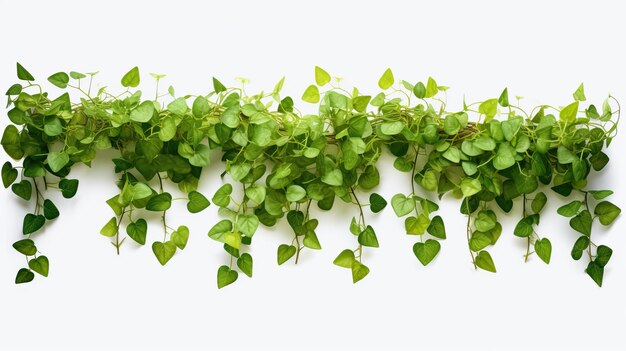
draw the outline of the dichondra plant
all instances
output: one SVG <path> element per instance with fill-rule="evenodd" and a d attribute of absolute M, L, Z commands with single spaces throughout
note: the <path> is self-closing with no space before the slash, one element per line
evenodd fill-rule
<path fill-rule="evenodd" d="M 337 200 L 354 205 L 354 216 L 344 229 L 354 236 L 354 243 L 337 254 L 334 264 L 349 270 L 355 283 L 368 275 L 367 252 L 380 246 L 377 230 L 368 223 L 368 215 L 384 210 L 389 202 L 396 216 L 404 218 L 405 233 L 416 237 L 412 250 L 421 266 L 433 263 L 448 235 L 465 235 L 473 267 L 496 273 L 496 263 L 488 248 L 496 244 L 504 231 L 498 217 L 511 214 L 520 218 L 511 235 L 525 241 L 524 261 L 534 255 L 548 265 L 553 247 L 539 221 L 548 199 L 567 199 L 558 210 L 578 236 L 572 236 L 571 258 L 588 260 L 586 272 L 599 286 L 613 251 L 591 235 L 595 222 L 608 227 L 622 211 L 608 200 L 612 190 L 587 189 L 588 176 L 604 168 L 610 159 L 604 151 L 616 135 L 620 111 L 618 102 L 610 95 L 599 107 L 587 103 L 582 83 L 574 93 L 572 102 L 564 107 L 541 105 L 529 111 L 520 108 L 518 96 L 513 104 L 506 88 L 495 98 L 463 105 L 461 111 L 448 111 L 446 89 L 431 78 L 419 83 L 397 82 L 389 68 L 379 77 L 380 92 L 368 96 L 357 89 L 346 90 L 322 68 L 315 67 L 315 83 L 305 89 L 301 100 L 319 106 L 316 114 L 301 114 L 291 97 L 281 95 L 284 78 L 269 92 L 248 95 L 242 87 L 227 87 L 214 77 L 211 90 L 207 95 L 177 95 L 171 85 L 165 94 L 158 89 L 164 75 L 151 74 L 157 86 L 154 96 L 137 90 L 141 72 L 136 66 L 120 79 L 124 90 L 117 96 L 105 88 L 91 91 L 95 73 L 61 72 L 48 76 L 48 81 L 61 90 L 48 93 L 20 63 L 16 64 L 18 82 L 7 89 L 9 123 L 2 136 L 2 147 L 11 158 L 22 161 L 19 167 L 7 161 L 2 168 L 2 184 L 34 208 L 23 219 L 22 238 L 12 246 L 26 257 L 27 267 L 19 268 L 14 282 L 23 283 L 49 274 L 49 260 L 33 240 L 47 223 L 59 217 L 61 211 L 46 193 L 57 189 L 65 199 L 76 195 L 80 180 L 69 177 L 71 169 L 78 164 L 90 166 L 101 150 L 114 149 L 117 155 L 112 161 L 119 191 L 107 201 L 112 215 L 99 232 L 110 239 L 118 255 L 127 239 L 142 245 L 150 244 L 158 263 L 165 265 L 187 245 L 191 235 L 188 227 L 167 215 L 173 200 L 185 201 L 190 213 L 202 212 L 213 202 L 222 218 L 208 229 L 208 237 L 222 244 L 230 259 L 216 270 L 219 289 L 236 281 L 241 273 L 251 277 L 254 269 L 250 247 L 261 224 L 270 228 L 285 216 L 292 230 L 291 239 L 277 246 L 277 265 L 298 261 L 307 250 L 319 250 L 323 246 L 313 206 L 328 212 Z M 406 190 L 387 199 L 372 191 L 380 184 L 379 159 L 386 152 L 396 157 L 392 167 L 407 174 Z M 449 193 L 460 200 L 459 211 L 466 216 L 466 233 L 448 233 L 436 201 Z M 211 197 L 198 192 L 198 184 L 203 168 L 225 166 L 224 183 Z M 212 149 L 220 149 L 222 165 L 209 162 Z M 164 181 L 176 184 L 180 194 L 172 194 L 164 189 Z M 155 213 L 160 220 L 150 220 L 149 211 Z M 161 227 L 151 231 L 148 239 L 149 224 Z"/>

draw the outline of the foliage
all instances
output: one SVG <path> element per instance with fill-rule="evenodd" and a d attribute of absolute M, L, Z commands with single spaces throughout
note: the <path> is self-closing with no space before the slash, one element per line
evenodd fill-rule
<path fill-rule="evenodd" d="M 609 226 L 618 216 L 621 210 L 607 199 L 612 190 L 587 190 L 587 177 L 604 168 L 610 159 L 604 152 L 616 135 L 619 112 L 619 103 L 610 95 L 599 108 L 586 102 L 582 83 L 573 94 L 573 101 L 562 108 L 540 105 L 527 112 L 511 101 L 506 88 L 498 97 L 464 105 L 460 111 L 447 110 L 446 89 L 430 77 L 424 82 L 397 81 L 389 68 L 377 81 L 382 92 L 372 95 L 346 90 L 321 67 L 315 67 L 315 83 L 306 88 L 301 99 L 319 106 L 316 114 L 301 114 L 290 96 L 282 97 L 283 77 L 270 92 L 247 95 L 243 88 L 229 88 L 213 77 L 213 91 L 205 95 L 177 95 L 172 86 L 162 95 L 157 85 L 164 75 L 152 74 L 158 88 L 153 100 L 135 88 L 141 84 L 140 68 L 134 67 L 120 79 L 125 91 L 115 96 L 104 87 L 93 93 L 91 89 L 95 73 L 57 72 L 47 79 L 63 93 L 46 93 L 31 74 L 17 63 L 18 82 L 7 89 L 10 125 L 3 131 L 2 146 L 11 158 L 22 161 L 20 168 L 7 161 L 2 168 L 2 183 L 25 202 L 34 203 L 34 212 L 24 215 L 23 237 L 12 246 L 27 258 L 28 267 L 19 269 L 15 283 L 32 282 L 35 273 L 47 277 L 50 263 L 37 247 L 33 237 L 61 213 L 45 192 L 57 188 L 65 199 L 76 195 L 80 180 L 68 178 L 74 165 L 89 165 L 102 150 L 114 149 L 118 155 L 112 159 L 119 191 L 106 201 L 113 213 L 99 233 L 110 238 L 118 254 L 127 237 L 141 245 L 147 244 L 149 211 L 159 214 L 163 233 L 150 244 L 158 263 L 165 265 L 186 247 L 191 235 L 187 226 L 170 227 L 167 214 L 174 200 L 184 201 L 190 213 L 200 213 L 213 203 L 223 218 L 209 229 L 208 236 L 221 244 L 231 259 L 216 271 L 219 289 L 236 281 L 240 272 L 251 278 L 254 264 L 249 248 L 260 226 L 272 227 L 284 216 L 293 231 L 293 239 L 277 247 L 277 263 L 298 262 L 305 249 L 318 250 L 322 247 L 311 205 L 328 212 L 338 200 L 355 206 L 355 214 L 346 229 L 354 235 L 354 245 L 340 252 L 333 264 L 349 269 L 355 284 L 371 272 L 364 259 L 368 250 L 384 246 L 375 229 L 367 223 L 364 207 L 378 214 L 389 204 L 397 217 L 404 217 L 406 234 L 418 236 L 412 249 L 420 264 L 429 265 L 437 257 L 448 234 L 431 192 L 440 198 L 448 193 L 461 200 L 460 212 L 467 216 L 467 243 L 474 267 L 496 273 L 496 264 L 488 248 L 496 244 L 503 230 L 496 213 L 511 213 L 516 199 L 521 198 L 521 217 L 512 234 L 527 242 L 526 261 L 534 252 L 542 262 L 550 263 L 552 243 L 537 232 L 542 211 L 552 194 L 571 199 L 557 211 L 567 218 L 572 229 L 580 234 L 570 253 L 576 261 L 586 254 L 589 261 L 586 272 L 599 286 L 613 250 L 591 240 L 594 220 Z M 408 175 L 407 191 L 386 199 L 372 190 L 380 184 L 378 160 L 386 152 L 394 156 L 394 168 Z M 203 168 L 212 166 L 211 153 L 219 148 L 229 179 L 210 199 L 197 190 Z M 183 196 L 175 196 L 164 190 L 163 181 L 176 184 Z M 364 203 L 365 193 L 369 193 L 369 203 Z"/>

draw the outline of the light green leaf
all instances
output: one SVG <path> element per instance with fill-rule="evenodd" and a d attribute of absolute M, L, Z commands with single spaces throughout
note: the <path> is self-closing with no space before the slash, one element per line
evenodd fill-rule
<path fill-rule="evenodd" d="M 343 176 L 342 172 L 338 169 L 334 169 L 322 176 L 321 181 L 326 184 L 333 186 L 339 186 L 343 185 Z"/>
<path fill-rule="evenodd" d="M 333 262 L 335 265 L 346 268 L 351 268 L 352 264 L 355 260 L 354 252 L 352 250 L 346 249 L 345 249 L 337 256 Z"/>
<path fill-rule="evenodd" d="M 67 73 L 63 72 L 58 72 L 48 77 L 48 81 L 54 85 L 58 87 L 63 89 L 66 88 L 69 82 L 69 77 Z"/>
<path fill-rule="evenodd" d="M 427 98 L 428 98 L 432 97 L 436 95 L 438 91 L 438 89 L 436 81 L 431 77 L 428 78 L 428 79 L 424 97 Z"/>
<path fill-rule="evenodd" d="M 306 190 L 300 186 L 298 185 L 290 185 L 287 189 L 286 196 L 288 201 L 292 202 L 296 202 L 300 200 L 306 196 Z"/>
<path fill-rule="evenodd" d="M 560 120 L 561 121 L 565 122 L 570 123 L 574 122 L 578 113 L 579 103 L 579 101 L 575 101 L 562 109 L 559 114 Z"/>
<path fill-rule="evenodd" d="M 460 185 L 462 192 L 465 197 L 469 197 L 480 192 L 482 188 L 482 184 L 481 183 L 478 179 L 472 178 L 467 178 L 467 177 L 462 180 Z"/>
<path fill-rule="evenodd" d="M 547 264 L 551 263 L 550 262 L 552 247 L 551 242 L 546 238 L 542 238 L 544 239 L 536 240 L 534 244 L 535 251 L 540 259 L 546 263 Z"/>
<path fill-rule="evenodd" d="M 139 85 L 140 81 L 140 75 L 139 70 L 137 66 L 135 66 L 122 77 L 121 82 L 122 86 L 127 87 L 136 87 Z"/>
<path fill-rule="evenodd" d="M 584 85 L 582 82 L 577 89 L 573 94 L 573 98 L 577 101 L 585 101 L 586 99 L 584 91 Z"/>
<path fill-rule="evenodd" d="M 415 209 L 415 200 L 411 197 L 407 197 L 403 194 L 397 194 L 392 197 L 391 201 L 392 207 L 394 211 L 398 217 L 402 217 L 408 214 Z"/>
<path fill-rule="evenodd" d="M 498 99 L 493 99 L 485 100 L 480 104 L 478 109 L 479 113 L 485 115 L 485 121 L 486 123 L 492 120 L 495 115 L 496 115 L 497 111 Z"/>
<path fill-rule="evenodd" d="M 131 111 L 130 116 L 130 120 L 143 123 L 149 121 L 153 117 L 154 111 L 154 103 L 151 101 L 145 101 L 141 103 L 141 104 Z"/>
<path fill-rule="evenodd" d="M 177 247 L 182 250 L 186 247 L 189 237 L 189 230 L 187 226 L 182 225 L 177 228 L 171 235 L 171 242 L 173 242 L 176 246 Z"/>
<path fill-rule="evenodd" d="M 423 243 L 419 242 L 414 244 L 413 251 L 415 255 L 421 263 L 425 266 L 429 264 L 436 256 L 440 250 L 440 244 L 437 240 L 429 239 Z"/>
<path fill-rule="evenodd" d="M 361 280 L 366 276 L 369 274 L 369 268 L 360 262 L 360 261 L 355 260 L 352 262 L 351 269 L 352 273 L 353 283 L 356 283 Z"/>
<path fill-rule="evenodd" d="M 608 201 L 602 201 L 596 205 L 594 210 L 594 214 L 597 215 L 601 224 L 606 226 L 611 224 L 617 217 L 621 213 L 621 209 L 612 203 Z"/>
<path fill-rule="evenodd" d="M 47 162 L 51 170 L 56 173 L 57 172 L 61 170 L 69 161 L 69 156 L 64 152 L 50 152 L 47 157 Z"/>
<path fill-rule="evenodd" d="M 291 245 L 282 244 L 278 247 L 277 252 L 277 259 L 278 265 L 281 265 L 287 261 L 296 254 L 297 249 L 295 246 Z"/>
<path fill-rule="evenodd" d="M 239 231 L 248 237 L 252 237 L 256 231 L 259 225 L 259 220 L 257 216 L 253 214 L 240 214 L 237 218 L 237 227 Z"/>
<path fill-rule="evenodd" d="M 230 197 L 231 194 L 233 189 L 231 184 L 227 183 L 223 185 L 216 191 L 216 192 L 212 199 L 212 202 L 220 207 L 227 207 L 230 203 L 231 198 Z"/>
<path fill-rule="evenodd" d="M 253 271 L 253 261 L 252 256 L 248 253 L 243 253 L 237 260 L 237 265 L 241 271 L 249 277 L 252 277 Z"/>
<path fill-rule="evenodd" d="M 378 86 L 382 89 L 385 90 L 389 88 L 393 85 L 394 81 L 394 77 L 392 72 L 390 68 L 387 68 L 384 72 L 380 78 L 378 82 Z"/>
<path fill-rule="evenodd" d="M 302 96 L 302 100 L 306 102 L 313 103 L 318 103 L 320 99 L 319 88 L 315 85 L 310 85 L 304 92 Z"/>
<path fill-rule="evenodd" d="M 325 70 L 318 66 L 315 66 L 315 80 L 317 85 L 322 86 L 330 82 L 331 78 L 330 74 L 325 71 Z"/>
<path fill-rule="evenodd" d="M 105 225 L 100 231 L 100 235 L 101 234 L 108 237 L 112 237 L 116 235 L 118 230 L 116 217 L 112 217 Z"/>
<path fill-rule="evenodd" d="M 478 267 L 484 270 L 495 273 L 496 272 L 496 268 L 492 258 L 488 251 L 480 251 L 476 257 L 475 259 L 477 267 Z"/>
<path fill-rule="evenodd" d="M 398 121 L 393 121 L 395 122 L 386 122 L 382 124 L 381 125 L 381 132 L 385 135 L 392 136 L 401 133 L 404 128 L 404 124 L 402 122 Z"/>

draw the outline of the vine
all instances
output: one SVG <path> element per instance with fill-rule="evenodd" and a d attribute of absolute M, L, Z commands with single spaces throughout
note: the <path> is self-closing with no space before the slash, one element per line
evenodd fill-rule
<path fill-rule="evenodd" d="M 510 102 L 507 88 L 496 98 L 463 105 L 460 111 L 447 110 L 446 89 L 431 78 L 419 83 L 397 82 L 388 68 L 377 82 L 382 91 L 374 95 L 363 94 L 356 88 L 346 90 L 322 68 L 315 66 L 315 83 L 307 87 L 301 99 L 319 107 L 317 114 L 304 114 L 297 110 L 291 97 L 282 97 L 283 77 L 270 93 L 246 94 L 244 87 L 228 87 L 213 77 L 213 91 L 205 95 L 177 95 L 171 85 L 164 94 L 158 90 L 164 75 L 150 74 L 157 81 L 154 99 L 142 97 L 139 68 L 134 67 L 120 79 L 125 90 L 116 96 L 103 87 L 93 94 L 92 85 L 96 73 L 60 72 L 47 77 L 50 83 L 66 92 L 57 96 L 47 92 L 21 64 L 16 64 L 19 82 L 7 89 L 9 124 L 2 135 L 2 147 L 11 158 L 23 161 L 20 167 L 6 161 L 2 168 L 2 184 L 35 208 L 23 218 L 23 237 L 12 246 L 26 257 L 27 267 L 18 270 L 15 283 L 32 282 L 36 273 L 48 277 L 49 262 L 32 239 L 46 224 L 59 216 L 59 209 L 46 195 L 49 190 L 59 190 L 65 199 L 75 196 L 80 180 L 67 178 L 75 164 L 90 165 L 101 150 L 114 149 L 119 155 L 112 159 L 119 192 L 106 201 L 114 214 L 101 229 L 119 255 L 128 238 L 139 245 L 146 245 L 150 211 L 158 215 L 162 233 L 150 246 L 159 263 L 163 266 L 187 245 L 190 235 L 188 226 L 169 227 L 167 214 L 173 201 L 186 201 L 189 213 L 200 213 L 213 203 L 223 218 L 210 228 L 207 236 L 221 243 L 229 259 L 216 271 L 219 289 L 236 281 L 240 272 L 252 277 L 254 261 L 249 249 L 260 224 L 271 228 L 284 216 L 293 231 L 291 241 L 277 246 L 277 263 L 298 262 L 305 249 L 318 250 L 323 247 L 316 232 L 318 220 L 311 217 L 314 203 L 322 211 L 332 210 L 336 198 L 357 207 L 347 230 L 356 237 L 355 247 L 340 251 L 333 264 L 350 269 L 354 284 L 371 272 L 365 261 L 367 249 L 380 247 L 376 231 L 366 220 L 365 207 L 375 214 L 387 207 L 387 199 L 372 191 L 380 182 L 378 159 L 389 151 L 395 158 L 393 166 L 411 177 L 405 193 L 396 194 L 389 200 L 394 213 L 404 219 L 406 234 L 418 236 L 412 251 L 423 266 L 430 264 L 440 251 L 446 236 L 445 224 L 428 192 L 461 198 L 460 212 L 467 216 L 466 236 L 473 267 L 496 273 L 495 261 L 486 248 L 496 244 L 503 230 L 496 211 L 511 213 L 516 199 L 521 198 L 521 217 L 512 234 L 526 240 L 525 262 L 535 253 L 546 265 L 551 261 L 552 243 L 537 233 L 541 213 L 548 200 L 549 189 L 564 198 L 577 197 L 557 210 L 580 235 L 573 243 L 572 259 L 588 258 L 586 273 L 601 287 L 605 268 L 613 250 L 591 240 L 593 221 L 609 226 L 622 211 L 606 199 L 613 191 L 586 189 L 591 170 L 601 171 L 610 160 L 603 151 L 616 135 L 621 107 L 611 95 L 598 107 L 587 104 L 582 83 L 573 94 L 573 102 L 561 108 L 541 104 L 528 112 Z M 228 181 L 209 199 L 197 190 L 202 169 L 210 166 L 210 150 L 220 148 Z M 184 196 L 175 198 L 164 186 L 164 182 L 175 184 Z"/>

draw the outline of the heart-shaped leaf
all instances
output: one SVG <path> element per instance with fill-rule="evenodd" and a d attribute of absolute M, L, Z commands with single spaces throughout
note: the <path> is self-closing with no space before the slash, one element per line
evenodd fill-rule
<path fill-rule="evenodd" d="M 42 228 L 45 223 L 46 218 L 42 215 L 29 214 L 25 215 L 23 222 L 23 234 L 25 235 L 33 233 L 37 231 Z"/>
<path fill-rule="evenodd" d="M 237 271 L 230 269 L 228 266 L 224 265 L 220 267 L 219 268 L 217 274 L 217 284 L 219 289 L 220 289 L 236 281 L 238 277 L 238 275 Z"/>
<path fill-rule="evenodd" d="M 49 272 L 49 261 L 47 257 L 42 255 L 36 258 L 31 259 L 28 263 L 30 269 L 36 272 L 45 277 L 47 277 Z"/>
<path fill-rule="evenodd" d="M 163 266 L 173 257 L 176 251 L 176 246 L 171 240 L 166 242 L 154 242 L 152 245 L 152 249 L 160 264 Z"/>
<path fill-rule="evenodd" d="M 188 195 L 189 201 L 187 205 L 187 208 L 190 213 L 197 213 L 207 208 L 210 204 L 209 200 L 205 196 L 200 193 L 196 191 L 191 191 Z"/>
<path fill-rule="evenodd" d="M 415 255 L 421 263 L 425 266 L 429 264 L 436 256 L 440 250 L 440 244 L 437 240 L 429 239 L 423 243 L 419 242 L 414 244 L 413 251 Z"/>
<path fill-rule="evenodd" d="M 18 171 L 12 167 L 11 163 L 7 161 L 2 167 L 2 171 L 1 173 L 3 185 L 6 189 L 7 188 L 16 180 L 18 175 Z"/>
<path fill-rule="evenodd" d="M 57 218 L 59 215 L 59 211 L 55 205 L 51 200 L 47 199 L 45 199 L 43 204 L 44 212 L 44 216 L 47 220 L 51 220 Z"/>
<path fill-rule="evenodd" d="M 18 284 L 30 282 L 34 279 L 34 273 L 30 270 L 26 268 L 21 268 L 18 272 L 15 279 L 15 283 Z"/>
<path fill-rule="evenodd" d="M 547 264 L 551 263 L 550 262 L 552 247 L 551 242 L 546 238 L 542 238 L 544 239 L 536 240 L 534 245 L 535 251 L 540 259 L 544 261 Z"/>
<path fill-rule="evenodd" d="M 20 182 L 12 185 L 12 191 L 18 196 L 23 199 L 27 201 L 29 201 L 32 195 L 32 186 L 30 182 L 26 180 L 21 180 Z"/>
<path fill-rule="evenodd" d="M 189 235 L 189 230 L 187 226 L 179 226 L 176 231 L 174 231 L 171 235 L 171 240 L 179 249 L 183 250 L 186 246 L 188 241 Z"/>
<path fill-rule="evenodd" d="M 287 261 L 292 257 L 294 256 L 297 250 L 296 246 L 290 245 L 282 244 L 278 247 L 277 252 L 277 259 L 278 265 L 281 265 Z"/>
<path fill-rule="evenodd" d="M 253 261 L 252 256 L 248 253 L 243 253 L 237 260 L 237 265 L 241 271 L 245 274 L 250 277 L 252 277 L 253 265 Z"/>
<path fill-rule="evenodd" d="M 141 218 L 133 222 L 132 222 L 126 227 L 126 231 L 129 237 L 139 244 L 144 246 L 146 242 L 147 230 L 147 223 L 145 219 Z"/>

